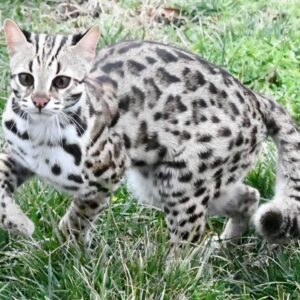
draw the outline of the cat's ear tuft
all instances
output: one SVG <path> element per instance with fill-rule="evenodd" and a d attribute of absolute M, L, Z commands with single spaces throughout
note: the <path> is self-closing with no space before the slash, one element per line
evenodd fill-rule
<path fill-rule="evenodd" d="M 94 59 L 96 52 L 97 43 L 99 39 L 100 35 L 100 30 L 98 26 L 92 26 L 82 37 L 73 47 L 73 51 L 80 56 L 85 58 L 88 62 L 90 62 Z"/>
<path fill-rule="evenodd" d="M 16 23 L 9 19 L 4 20 L 4 30 L 6 42 L 8 49 L 9 54 L 12 55 L 18 51 L 23 51 L 21 50 L 27 47 L 31 45 L 28 41 L 28 38 Z"/>

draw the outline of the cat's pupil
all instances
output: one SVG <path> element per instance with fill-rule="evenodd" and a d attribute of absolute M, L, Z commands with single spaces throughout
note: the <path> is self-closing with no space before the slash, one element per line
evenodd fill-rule
<path fill-rule="evenodd" d="M 69 85 L 70 81 L 70 78 L 66 76 L 60 76 L 56 77 L 53 81 L 53 85 L 57 88 L 61 89 L 65 88 Z"/>
<path fill-rule="evenodd" d="M 34 79 L 32 75 L 28 73 L 21 73 L 18 75 L 20 83 L 23 85 L 28 87 L 33 85 L 34 81 Z"/>

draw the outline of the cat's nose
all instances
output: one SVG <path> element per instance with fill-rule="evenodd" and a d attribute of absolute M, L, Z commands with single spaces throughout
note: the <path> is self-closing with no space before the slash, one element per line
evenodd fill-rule
<path fill-rule="evenodd" d="M 50 99 L 50 98 L 45 95 L 34 95 L 33 97 L 32 95 L 32 100 L 34 105 L 40 110 L 46 106 Z"/>

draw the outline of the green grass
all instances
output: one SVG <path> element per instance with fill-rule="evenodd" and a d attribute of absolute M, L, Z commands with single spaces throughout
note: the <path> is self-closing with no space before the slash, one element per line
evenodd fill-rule
<path fill-rule="evenodd" d="M 138 207 L 125 189 L 120 189 L 116 194 L 111 206 L 97 224 L 93 249 L 88 253 L 80 249 L 69 248 L 62 240 L 57 225 L 69 202 L 69 198 L 36 181 L 32 181 L 23 186 L 16 196 L 22 207 L 36 224 L 36 231 L 32 241 L 10 236 L 6 232 L 0 231 L 0 299 L 195 299 L 300 299 L 300 251 L 298 242 L 274 251 L 269 251 L 265 244 L 250 229 L 241 245 L 220 251 L 209 258 L 203 266 L 198 255 L 189 263 L 179 265 L 168 271 L 164 263 L 167 253 L 167 232 L 162 213 Z M 0 1 L 1 23 L 8 16 L 29 30 L 51 32 L 68 32 L 86 28 L 95 23 L 100 25 L 102 33 L 100 47 L 122 39 L 137 38 L 151 39 L 174 44 L 187 49 L 227 69 L 249 87 L 273 97 L 286 106 L 296 120 L 300 120 L 300 9 L 298 1 L 269 0 L 251 1 L 236 0 L 168 1 L 169 5 L 181 11 L 181 22 L 161 23 L 152 23 L 144 16 L 138 17 L 145 9 L 138 0 L 120 0 L 113 7 L 110 1 L 104 1 L 100 17 L 93 19 L 82 6 L 78 17 L 64 20 L 57 11 L 59 2 L 35 0 Z M 275 159 L 274 147 L 269 144 L 258 166 L 249 175 L 246 181 L 260 190 L 263 200 L 270 199 L 273 194 Z M 0 99 L 2 108 L 6 100 L 9 74 L 8 59 L 2 33 L 0 39 Z M 213 231 L 220 232 L 224 223 L 223 219 L 211 218 L 208 223 L 207 236 Z"/>

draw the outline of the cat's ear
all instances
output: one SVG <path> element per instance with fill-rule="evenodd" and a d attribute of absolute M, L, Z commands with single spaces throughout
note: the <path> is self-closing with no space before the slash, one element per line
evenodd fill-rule
<path fill-rule="evenodd" d="M 31 46 L 22 30 L 20 28 L 16 23 L 9 19 L 4 20 L 4 30 L 6 42 L 8 50 L 8 51 L 11 56 L 18 51 L 21 51 Z"/>
<path fill-rule="evenodd" d="M 80 56 L 85 58 L 88 62 L 90 62 L 94 59 L 96 52 L 97 43 L 100 35 L 100 30 L 98 26 L 94 26 L 89 29 L 77 43 L 72 47 L 74 52 L 75 53 Z"/>

